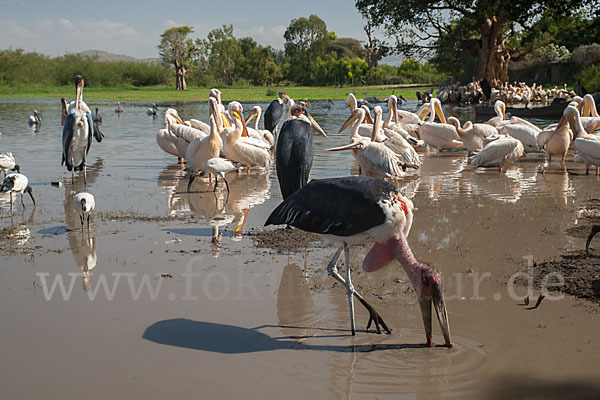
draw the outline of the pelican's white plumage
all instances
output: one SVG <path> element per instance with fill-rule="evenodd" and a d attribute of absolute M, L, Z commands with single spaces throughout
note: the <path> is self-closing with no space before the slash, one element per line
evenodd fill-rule
<path fill-rule="evenodd" d="M 432 98 L 430 104 L 430 108 L 431 108 L 429 120 L 421 125 L 419 129 L 419 136 L 426 144 L 439 150 L 443 150 L 459 148 L 464 145 L 459 136 L 454 126 L 446 123 L 446 119 L 442 110 L 441 102 L 436 98 Z M 441 123 L 434 122 L 436 114 L 440 119 Z"/>
<path fill-rule="evenodd" d="M 578 138 L 573 141 L 573 146 L 577 151 L 579 155 L 583 160 L 586 166 L 586 174 L 589 174 L 589 170 L 590 166 L 596 166 L 597 168 L 596 172 L 598 175 L 600 164 L 600 141 L 586 138 Z"/>
<path fill-rule="evenodd" d="M 472 158 L 471 164 L 475 167 L 498 167 L 502 170 L 507 166 L 517 161 L 522 155 L 524 151 L 523 144 L 517 139 L 510 137 L 500 137 L 490 142 Z"/>
<path fill-rule="evenodd" d="M 240 110 L 233 110 L 235 128 L 224 128 L 228 131 L 225 137 L 223 145 L 223 152 L 226 158 L 239 163 L 246 167 L 261 167 L 267 169 L 270 165 L 272 159 L 267 147 L 271 147 L 268 144 L 255 142 L 250 138 L 242 136 L 246 128 L 245 122 L 241 116 Z"/>

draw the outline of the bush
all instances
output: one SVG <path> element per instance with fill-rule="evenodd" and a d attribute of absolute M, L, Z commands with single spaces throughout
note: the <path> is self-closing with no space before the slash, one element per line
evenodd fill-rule
<path fill-rule="evenodd" d="M 600 44 L 595 43 L 588 45 L 583 45 L 579 46 L 573 51 L 572 55 L 572 59 L 575 63 L 580 64 L 587 65 L 596 63 L 600 63 Z"/>
<path fill-rule="evenodd" d="M 579 81 L 584 88 L 589 92 L 593 93 L 600 90 L 600 64 L 595 64 L 597 65 L 592 65 L 584 69 L 579 76 Z"/>

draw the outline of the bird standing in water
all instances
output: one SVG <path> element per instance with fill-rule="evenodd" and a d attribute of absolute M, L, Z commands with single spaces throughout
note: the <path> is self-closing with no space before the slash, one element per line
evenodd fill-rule
<path fill-rule="evenodd" d="M 350 177 L 313 180 L 283 201 L 271 214 L 266 221 L 265 226 L 287 224 L 305 231 L 317 233 L 327 240 L 334 243 L 339 248 L 327 267 L 329 273 L 337 280 L 346 287 L 349 304 L 352 336 L 355 334 L 354 309 L 354 296 L 369 311 L 370 317 L 367 327 L 367 331 L 373 321 L 379 334 L 381 325 L 386 332 L 391 332 L 379 315 L 354 288 L 352 284 L 349 263 L 349 246 L 356 243 L 376 242 L 365 257 L 362 267 L 368 272 L 380 269 L 390 263 L 393 259 L 397 259 L 405 270 L 412 284 L 418 299 L 422 314 L 425 329 L 427 345 L 432 346 L 432 304 L 435 308 L 446 346 L 451 347 L 451 342 L 448 318 L 443 293 L 443 284 L 441 276 L 434 267 L 420 262 L 414 256 L 406 238 L 411 228 L 413 215 L 413 206 L 411 201 L 400 194 L 395 186 L 387 182 L 371 177 L 354 176 Z M 336 262 L 344 249 L 346 264 L 346 280 L 337 271 Z"/>

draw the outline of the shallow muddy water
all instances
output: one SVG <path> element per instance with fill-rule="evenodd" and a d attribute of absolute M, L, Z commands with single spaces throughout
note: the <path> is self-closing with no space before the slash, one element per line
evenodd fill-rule
<path fill-rule="evenodd" d="M 113 112 L 115 103 L 88 101 L 90 108 L 100 107 L 105 141 L 91 144 L 87 189 L 97 200 L 89 234 L 80 230 L 79 215 L 73 210 L 72 195 L 85 189 L 82 179 L 61 168 L 60 102 L 54 99 L 46 101 L 0 101 L 0 151 L 11 151 L 29 180 L 38 204 L 15 202 L 12 218 L 6 200 L 0 199 L 0 385 L 6 398 L 66 397 L 205 398 L 414 398 L 418 399 L 543 398 L 599 398 L 600 322 L 597 304 L 551 291 L 537 310 L 521 305 L 528 293 L 534 302 L 541 290 L 511 285 L 513 274 L 528 270 L 528 265 L 585 247 L 585 236 L 569 234 L 589 215 L 589 201 L 600 196 L 600 180 L 582 174 L 584 165 L 567 162 L 568 174 L 557 161 L 549 165 L 542 155 L 529 155 L 505 172 L 472 169 L 463 152 L 421 152 L 423 168 L 394 183 L 415 203 L 414 222 L 408 239 L 418 259 L 433 264 L 443 273 L 454 348 L 426 347 L 419 306 L 403 269 L 396 263 L 369 275 L 359 269 L 368 246 L 351 249 L 354 284 L 394 331 L 389 336 L 364 332 L 369 314 L 357 307 L 357 336 L 350 336 L 346 290 L 326 274 L 325 266 L 335 251 L 326 244 L 306 239 L 300 247 L 256 245 L 255 234 L 281 199 L 275 172 L 229 173 L 230 195 L 221 187 L 212 194 L 212 184 L 197 178 L 192 194 L 182 193 L 187 187 L 186 171 L 156 145 L 155 136 L 164 119 L 146 115 L 147 104 L 126 104 L 120 117 Z M 325 153 L 324 149 L 348 143 L 349 132 L 335 135 L 349 112 L 340 101 L 330 110 L 316 101 L 310 111 L 330 137 L 315 136 L 315 157 L 311 178 L 357 174 L 350 152 Z M 157 103 L 162 114 L 167 107 L 177 108 L 183 117 L 206 120 L 206 103 Z M 42 126 L 36 133 L 25 123 L 34 108 L 42 112 Z M 444 343 L 434 320 L 434 343 Z M 467 108 L 457 110 L 468 118 Z M 416 110 L 416 103 L 402 108 Z"/>

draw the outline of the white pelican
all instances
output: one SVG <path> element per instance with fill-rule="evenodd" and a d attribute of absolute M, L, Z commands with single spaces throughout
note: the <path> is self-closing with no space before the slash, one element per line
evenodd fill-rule
<path fill-rule="evenodd" d="M 501 136 L 488 143 L 483 149 L 476 153 L 471 162 L 474 167 L 498 167 L 502 171 L 507 166 L 517 161 L 522 155 L 524 151 L 523 144 L 518 140 L 511 137 Z"/>
<path fill-rule="evenodd" d="M 432 98 L 430 104 L 430 116 L 429 120 L 421 125 L 419 129 L 419 136 L 426 144 L 439 150 L 443 150 L 459 148 L 464 145 L 457 133 L 456 128 L 452 125 L 446 123 L 446 119 L 442 109 L 441 102 L 436 98 Z M 441 123 L 434 122 L 437 114 L 441 122 Z"/>
<path fill-rule="evenodd" d="M 596 121 L 593 121 L 595 118 L 591 117 L 587 117 L 593 122 L 587 127 L 585 127 L 582 122 L 582 118 L 580 117 L 578 109 L 575 107 L 570 105 L 565 108 L 561 120 L 566 119 L 569 123 L 569 125 L 573 133 L 574 138 L 584 137 L 584 138 L 592 140 L 598 140 L 598 137 L 589 133 L 594 131 L 597 125 Z M 600 118 L 598 120 L 600 123 Z"/>
<path fill-rule="evenodd" d="M 499 133 L 513 137 L 521 141 L 526 152 L 536 152 L 540 151 L 540 147 L 538 143 L 538 136 L 542 130 L 542 129 L 534 125 L 529 122 L 517 117 L 513 117 L 509 120 L 503 121 L 497 128 Z"/>
<path fill-rule="evenodd" d="M 272 146 L 276 145 L 275 144 L 274 137 L 272 133 L 268 129 L 260 130 L 258 127 L 262 111 L 260 106 L 254 106 L 251 113 L 246 120 L 246 125 L 248 125 L 251 120 L 255 119 L 254 123 L 252 127 L 253 130 L 248 129 L 250 135 L 253 131 L 258 134 L 254 137 L 264 140 Z"/>
<path fill-rule="evenodd" d="M 80 214 L 81 227 L 83 231 L 84 225 L 84 221 L 87 221 L 87 228 L 89 232 L 90 215 L 95 207 L 95 200 L 93 195 L 87 192 L 79 192 L 74 197 L 74 201 L 73 205 L 76 212 Z"/>
<path fill-rule="evenodd" d="M 216 157 L 208 160 L 205 164 L 200 175 L 203 176 L 211 173 L 215 175 L 215 185 L 212 192 L 216 191 L 217 186 L 218 182 L 217 175 L 222 177 L 226 185 L 227 191 L 230 192 L 229 186 L 225 176 L 228 172 L 232 171 L 236 168 L 231 161 L 222 158 Z"/>
<path fill-rule="evenodd" d="M 84 80 L 80 75 L 75 76 L 76 100 L 69 105 L 67 113 L 67 117 L 63 128 L 62 139 L 63 149 L 61 166 L 66 164 L 68 171 L 74 172 L 79 171 L 84 171 L 84 183 L 86 179 L 86 158 L 92 143 L 92 136 L 101 143 L 103 135 L 98 128 L 97 124 L 93 123 L 91 112 L 82 99 Z"/>
<path fill-rule="evenodd" d="M 600 117 L 597 110 L 594 98 L 591 94 L 586 94 L 583 98 L 583 102 L 582 117 Z"/>
<path fill-rule="evenodd" d="M 25 175 L 18 173 L 11 173 L 5 177 L 0 187 L 0 192 L 6 193 L 10 193 L 10 207 L 12 212 L 12 205 L 14 201 L 13 194 L 16 196 L 20 194 L 21 196 L 21 202 L 24 208 L 23 194 L 28 193 L 31 198 L 34 205 L 34 207 L 36 203 L 33 195 L 31 186 L 28 185 L 28 179 Z"/>
<path fill-rule="evenodd" d="M 208 160 L 219 157 L 222 149 L 222 142 L 216 126 L 215 119 L 213 115 L 217 112 L 216 107 L 216 102 L 212 97 L 209 106 L 211 107 L 210 118 L 211 127 L 209 136 L 194 139 L 187 147 L 186 160 L 188 168 L 191 174 L 187 191 L 190 192 L 192 183 L 196 176 L 198 171 L 202 170 Z"/>
<path fill-rule="evenodd" d="M 120 104 L 120 100 L 119 102 L 118 100 L 115 108 L 115 112 L 119 114 L 119 113 L 123 112 L 123 109 Z"/>
<path fill-rule="evenodd" d="M 224 128 L 226 132 L 223 145 L 223 152 L 226 158 L 232 161 L 237 162 L 248 168 L 255 167 L 269 168 L 271 160 L 271 156 L 268 150 L 269 147 L 251 140 L 247 136 L 247 132 L 246 125 L 241 113 L 241 108 L 236 107 L 232 112 L 234 119 L 235 128 Z"/>
<path fill-rule="evenodd" d="M 6 177 L 9 170 L 11 171 L 15 171 L 18 173 L 20 172 L 20 168 L 18 164 L 15 163 L 15 160 L 11 152 L 4 152 L 0 154 L 0 170 L 4 171 L 5 177 Z"/>
<path fill-rule="evenodd" d="M 169 128 L 171 125 L 180 124 L 184 124 L 180 118 L 176 110 L 169 107 L 165 112 L 165 128 L 159 130 L 157 134 L 156 139 L 157 143 L 161 149 L 165 151 L 166 153 L 178 156 L 180 164 L 183 161 L 183 157 L 180 156 L 176 146 L 177 136 L 172 133 Z"/>
<path fill-rule="evenodd" d="M 588 175 L 590 166 L 596 166 L 596 175 L 600 175 L 600 141 L 598 140 L 589 139 L 584 137 L 581 137 L 574 140 L 573 144 L 578 153 L 583 160 L 586 166 L 586 175 Z"/>
<path fill-rule="evenodd" d="M 37 110 L 33 110 L 33 115 L 29 116 L 28 123 L 29 126 L 36 126 L 41 124 L 41 117 Z"/>
<path fill-rule="evenodd" d="M 381 125 L 381 107 L 376 107 L 375 110 L 376 117 L 371 139 L 362 136 L 358 134 L 358 124 L 354 124 L 352 131 L 352 143 L 340 147 L 327 149 L 327 151 L 333 151 L 352 150 L 353 154 L 359 165 L 361 170 L 367 175 L 375 177 L 381 177 L 396 178 L 404 175 L 407 165 L 394 151 L 382 143 L 375 142 L 374 139 Z M 362 108 L 356 108 L 353 114 L 359 114 L 358 118 L 362 119 L 364 111 Z M 412 149 L 410 145 L 407 146 Z"/>
<path fill-rule="evenodd" d="M 490 125 L 484 124 L 474 124 L 470 121 L 467 121 L 461 128 L 460 121 L 455 117 L 448 117 L 448 123 L 454 126 L 461 140 L 464 144 L 470 154 L 481 150 L 485 139 L 498 133 L 496 129 Z"/>
<path fill-rule="evenodd" d="M 497 100 L 494 104 L 494 109 L 496 113 L 496 117 L 494 117 L 485 122 L 485 123 L 494 127 L 498 127 L 502 122 L 505 118 L 505 114 L 506 106 L 504 102 L 500 100 Z"/>
<path fill-rule="evenodd" d="M 371 138 L 373 134 L 373 125 L 364 123 L 365 118 L 367 114 L 367 111 L 361 107 L 357 107 L 359 108 L 355 108 L 350 117 L 345 121 L 340 129 L 339 128 L 338 134 L 345 130 L 348 126 L 352 125 L 351 132 L 351 137 L 358 135 L 362 136 L 366 138 Z M 388 138 L 380 127 L 376 133 L 375 140 L 377 142 L 383 142 Z"/>
<path fill-rule="evenodd" d="M 560 155 L 563 163 L 564 163 L 566 155 L 573 137 L 573 133 L 569 127 L 565 114 L 563 112 L 563 116 L 555 127 L 545 129 L 538 134 L 537 139 L 539 148 L 545 148 L 550 162 L 552 154 Z"/>

